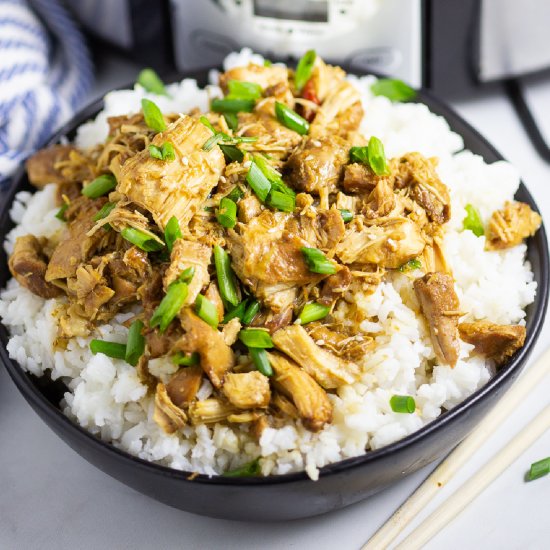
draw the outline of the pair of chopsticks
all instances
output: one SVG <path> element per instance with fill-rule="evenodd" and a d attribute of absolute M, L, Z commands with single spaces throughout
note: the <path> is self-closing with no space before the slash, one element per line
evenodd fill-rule
<path fill-rule="evenodd" d="M 505 395 L 475 429 L 429 476 L 362 548 L 362 550 L 380 550 L 388 548 L 391 543 L 454 475 L 507 417 L 519 406 L 524 399 L 550 372 L 550 348 L 542 356 Z M 547 406 L 527 427 L 522 430 L 459 489 L 413 531 L 396 549 L 418 550 L 425 544 L 453 519 L 547 430 L 550 429 L 550 406 Z"/>

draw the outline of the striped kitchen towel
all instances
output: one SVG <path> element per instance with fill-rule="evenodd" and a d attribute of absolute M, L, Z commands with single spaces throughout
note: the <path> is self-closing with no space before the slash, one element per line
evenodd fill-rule
<path fill-rule="evenodd" d="M 92 66 L 84 38 L 64 9 L 57 0 L 0 0 L 0 191 L 8 184 L 10 176 L 26 158 L 45 143 L 55 130 L 61 126 L 82 104 L 92 83 Z"/>

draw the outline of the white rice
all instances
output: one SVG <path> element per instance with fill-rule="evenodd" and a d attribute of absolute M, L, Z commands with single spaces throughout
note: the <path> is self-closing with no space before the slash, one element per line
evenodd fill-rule
<path fill-rule="evenodd" d="M 69 387 L 62 404 L 65 413 L 89 431 L 136 456 L 174 468 L 213 475 L 242 464 L 261 454 L 263 474 L 284 474 L 305 469 L 312 479 L 318 478 L 318 467 L 387 445 L 415 431 L 467 397 L 490 378 L 490 365 L 482 358 L 471 354 L 472 346 L 462 342 L 459 362 L 454 369 L 437 365 L 431 371 L 426 367 L 436 361 L 426 324 L 419 311 L 410 280 L 399 273 L 369 296 L 355 295 L 356 302 L 369 318 L 361 328 L 375 335 L 377 348 L 363 360 L 363 377 L 353 385 L 342 387 L 331 398 L 334 408 L 334 422 L 315 435 L 296 423 L 280 429 L 266 428 L 257 444 L 244 426 L 228 427 L 222 425 L 186 427 L 180 435 L 165 435 L 152 419 L 153 403 L 132 367 L 120 360 L 90 354 L 89 341 L 93 337 L 124 342 L 128 330 L 121 323 L 132 314 L 120 314 L 108 325 L 100 326 L 92 337 L 72 339 L 65 351 L 54 350 L 56 301 L 38 298 L 12 280 L 0 295 L 0 316 L 12 335 L 8 345 L 9 355 L 25 369 L 37 375 L 49 370 L 53 379 L 62 378 Z M 484 252 L 484 237 L 477 238 L 469 231 L 460 231 L 467 203 L 475 205 L 486 222 L 493 211 L 512 199 L 520 181 L 515 169 L 505 161 L 487 165 L 480 157 L 462 149 L 462 138 L 451 131 L 444 119 L 431 113 L 425 105 L 392 103 L 384 97 L 373 97 L 369 89 L 375 77 L 348 77 L 361 90 L 366 114 L 361 128 L 366 137 L 375 135 L 382 139 L 389 158 L 412 151 L 439 158 L 438 174 L 451 191 L 453 215 L 445 239 L 446 255 L 454 274 L 462 311 L 467 311 L 467 319 L 487 318 L 498 323 L 524 323 L 524 308 L 534 300 L 536 285 L 529 265 L 525 260 L 525 244 L 502 252 Z M 75 143 L 84 148 L 107 138 L 107 117 L 139 111 L 141 97 L 153 97 L 163 111 L 183 112 L 197 106 L 206 111 L 209 97 L 221 93 L 215 85 L 201 91 L 193 79 L 168 86 L 171 98 L 150 95 L 137 85 L 133 91 L 117 91 L 106 94 L 104 111 L 79 129 Z M 17 236 L 29 233 L 51 237 L 64 226 L 55 218 L 55 188 L 52 184 L 31 196 L 28 192 L 19 193 L 10 214 L 18 226 L 9 234 L 4 245 L 9 253 Z M 396 393 L 414 395 L 418 408 L 412 415 L 396 414 L 390 409 L 389 398 Z M 229 55 L 225 68 L 249 62 L 249 58 L 261 65 L 263 58 L 246 50 Z M 150 364 L 154 373 L 165 380 L 173 371 L 169 362 L 157 359 Z M 212 394 L 212 386 L 206 380 L 198 393 L 201 400 Z M 346 323 L 346 304 L 341 304 L 335 314 Z"/>

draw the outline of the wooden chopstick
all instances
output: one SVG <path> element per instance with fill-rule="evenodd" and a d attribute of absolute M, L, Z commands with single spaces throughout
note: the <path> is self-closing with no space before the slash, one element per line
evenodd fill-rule
<path fill-rule="evenodd" d="M 550 371 L 550 349 L 545 351 L 536 363 L 519 379 L 475 429 L 432 473 L 401 506 L 392 516 L 373 536 L 362 548 L 362 550 L 378 550 L 387 548 L 390 544 L 456 473 L 496 429 L 516 408 Z"/>

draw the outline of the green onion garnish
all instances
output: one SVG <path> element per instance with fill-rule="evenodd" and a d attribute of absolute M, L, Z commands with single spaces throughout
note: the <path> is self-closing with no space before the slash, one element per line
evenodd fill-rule
<path fill-rule="evenodd" d="M 268 59 L 264 59 L 263 66 L 266 67 L 271 67 L 273 63 L 272 62 L 272 61 Z"/>
<path fill-rule="evenodd" d="M 141 320 L 135 320 L 130 327 L 126 349 L 125 358 L 126 362 L 133 366 L 136 366 L 145 349 L 145 339 L 142 333 L 144 325 Z"/>
<path fill-rule="evenodd" d="M 178 219 L 174 216 L 172 216 L 166 225 L 164 234 L 166 246 L 169 252 L 171 252 L 174 244 L 177 239 L 182 238 L 182 234 Z"/>
<path fill-rule="evenodd" d="M 530 481 L 534 480 L 547 475 L 550 473 L 550 457 L 541 460 L 536 462 L 531 465 L 530 470 L 527 475 L 527 480 Z"/>
<path fill-rule="evenodd" d="M 296 90 L 300 92 L 310 78 L 311 74 L 316 58 L 316 54 L 315 50 L 308 50 L 304 55 L 299 61 L 296 69 L 294 78 Z"/>
<path fill-rule="evenodd" d="M 157 74 L 153 69 L 149 68 L 144 68 L 139 74 L 137 79 L 137 83 L 141 85 L 145 90 L 159 95 L 163 95 L 168 96 L 164 84 Z"/>
<path fill-rule="evenodd" d="M 236 114 L 227 112 L 223 114 L 223 115 L 228 126 L 231 130 L 236 131 L 238 127 L 238 118 Z"/>
<path fill-rule="evenodd" d="M 246 308 L 244 313 L 241 318 L 243 324 L 250 324 L 258 312 L 260 308 L 260 304 L 257 300 L 253 300 Z"/>
<path fill-rule="evenodd" d="M 200 318 L 208 324 L 214 328 L 217 328 L 219 321 L 217 309 L 215 304 L 199 293 L 196 299 L 195 304 L 195 311 Z"/>
<path fill-rule="evenodd" d="M 271 183 L 262 171 L 254 160 L 251 163 L 249 170 L 247 174 L 246 179 L 252 189 L 261 201 L 264 203 L 271 189 Z"/>
<path fill-rule="evenodd" d="M 309 303 L 304 306 L 298 318 L 298 319 L 302 325 L 315 321 L 322 319 L 327 316 L 330 311 L 330 307 L 326 306 L 316 303 Z"/>
<path fill-rule="evenodd" d="M 263 374 L 269 377 L 273 375 L 273 371 L 271 366 L 269 360 L 267 353 L 265 349 L 259 348 L 248 348 L 248 351 L 257 370 Z"/>
<path fill-rule="evenodd" d="M 211 107 L 212 111 L 220 113 L 226 113 L 251 112 L 254 108 L 255 104 L 255 100 L 251 99 L 226 99 L 228 98 L 220 99 L 216 98 L 211 101 Z"/>
<path fill-rule="evenodd" d="M 244 329 L 239 332 L 239 338 L 241 342 L 250 348 L 273 348 L 273 343 L 269 333 L 266 330 L 258 328 L 247 328 L 249 329 Z"/>
<path fill-rule="evenodd" d="M 332 262 L 327 259 L 323 252 L 316 248 L 302 247 L 301 251 L 310 271 L 321 274 L 332 274 L 336 273 L 336 268 Z"/>
<path fill-rule="evenodd" d="M 384 96 L 393 101 L 406 101 L 416 97 L 417 92 L 412 88 L 402 81 L 397 79 L 382 78 L 384 79 L 379 79 L 371 85 L 371 90 L 374 95 L 379 96 Z"/>
<path fill-rule="evenodd" d="M 309 124 L 306 120 L 284 104 L 279 102 L 275 102 L 275 114 L 280 123 L 301 135 L 307 134 L 309 130 Z"/>
<path fill-rule="evenodd" d="M 368 159 L 368 146 L 355 146 L 350 148 L 349 154 L 350 162 L 353 163 L 360 163 L 368 165 L 369 164 Z"/>
<path fill-rule="evenodd" d="M 112 210 L 116 207 L 117 202 L 108 202 L 94 215 L 93 220 L 94 221 L 98 221 L 108 216 Z"/>
<path fill-rule="evenodd" d="M 224 197 L 234 202 L 238 202 L 244 195 L 244 193 L 241 188 L 237 185 Z"/>
<path fill-rule="evenodd" d="M 231 267 L 229 254 L 219 245 L 214 245 L 214 259 L 217 276 L 219 290 L 222 297 L 225 301 L 234 306 L 238 304 L 239 300 L 233 272 Z"/>
<path fill-rule="evenodd" d="M 157 105 L 153 102 L 145 98 L 143 98 L 141 102 L 144 118 L 146 125 L 153 130 L 157 132 L 163 132 L 166 128 L 166 124 L 162 113 Z"/>
<path fill-rule="evenodd" d="M 178 282 L 190 283 L 194 276 L 195 272 L 195 268 L 196 267 L 192 266 L 183 270 L 177 278 Z"/>
<path fill-rule="evenodd" d="M 182 352 L 176 352 L 172 357 L 172 363 L 176 365 L 183 366 L 192 366 L 200 364 L 200 357 L 198 353 L 194 352 L 189 355 L 187 355 Z"/>
<path fill-rule="evenodd" d="M 224 324 L 228 323 L 232 318 L 238 318 L 242 320 L 246 312 L 247 307 L 249 303 L 249 299 L 245 299 L 227 313 L 225 315 L 223 319 Z"/>
<path fill-rule="evenodd" d="M 209 120 L 203 115 L 199 118 L 199 121 L 209 129 L 210 129 L 215 135 L 216 131 Z"/>
<path fill-rule="evenodd" d="M 228 80 L 228 94 L 225 98 L 232 99 L 248 99 L 255 100 L 261 97 L 262 93 L 262 89 L 260 85 L 256 83 L 244 81 L 234 80 Z"/>
<path fill-rule="evenodd" d="M 69 207 L 69 203 L 63 203 L 63 204 L 59 209 L 55 215 L 56 216 L 54 217 L 63 222 L 66 222 L 65 215 L 65 213 Z M 94 219 L 95 221 L 95 216 Z"/>
<path fill-rule="evenodd" d="M 383 175 L 389 175 L 390 173 L 387 163 L 383 145 L 377 137 L 373 136 L 369 139 L 368 148 L 368 158 L 370 166 L 376 175 L 382 176 Z"/>
<path fill-rule="evenodd" d="M 169 285 L 166 294 L 154 312 L 149 324 L 151 328 L 158 326 L 161 333 L 163 333 L 182 308 L 187 297 L 188 293 L 188 286 L 185 282 L 175 281 Z"/>
<path fill-rule="evenodd" d="M 224 477 L 234 477 L 238 478 L 243 477 L 255 477 L 261 475 L 261 468 L 259 460 L 258 458 L 240 467 L 226 472 L 221 475 Z"/>
<path fill-rule="evenodd" d="M 404 413 L 411 414 L 415 412 L 416 406 L 414 398 L 412 396 L 402 395 L 393 395 L 390 400 L 390 405 L 393 412 L 400 413 Z"/>
<path fill-rule="evenodd" d="M 205 151 L 210 151 L 218 142 L 223 140 L 224 138 L 224 134 L 222 133 L 217 133 L 212 136 L 203 144 L 202 149 Z"/>
<path fill-rule="evenodd" d="M 267 199 L 266 203 L 273 208 L 285 212 L 293 212 L 295 208 L 295 198 L 292 196 L 272 189 Z"/>
<path fill-rule="evenodd" d="M 128 241 L 137 246 L 141 249 L 147 252 L 153 252 L 161 250 L 165 245 L 153 238 L 148 234 L 138 229 L 128 227 L 121 230 L 121 236 Z"/>
<path fill-rule="evenodd" d="M 340 209 L 342 220 L 343 218 L 344 223 L 348 223 L 354 218 L 354 214 L 350 211 L 346 209 Z"/>
<path fill-rule="evenodd" d="M 115 189 L 117 183 L 114 175 L 110 174 L 103 174 L 96 178 L 91 182 L 85 186 L 83 188 L 81 192 L 85 196 L 92 199 L 95 199 L 100 197 Z"/>
<path fill-rule="evenodd" d="M 401 272 L 406 272 L 416 270 L 421 268 L 422 264 L 420 260 L 416 259 L 412 259 L 407 262 L 400 267 L 399 270 Z"/>
<path fill-rule="evenodd" d="M 219 207 L 217 212 L 216 217 L 218 221 L 223 227 L 228 228 L 233 228 L 236 224 L 237 207 L 235 202 L 225 197 L 221 199 Z"/>
<path fill-rule="evenodd" d="M 237 146 L 233 145 L 220 144 L 219 146 L 223 153 L 227 162 L 242 162 L 244 158 L 244 154 Z"/>
<path fill-rule="evenodd" d="M 100 353 L 108 356 L 112 358 L 120 359 L 124 360 L 126 355 L 126 345 L 124 344 L 94 339 L 90 343 L 90 350 L 94 355 Z"/>
<path fill-rule="evenodd" d="M 161 147 L 159 147 L 151 143 L 148 148 L 151 156 L 156 159 L 165 161 L 166 162 L 171 162 L 175 160 L 175 151 L 172 143 L 168 142 L 164 142 Z"/>
<path fill-rule="evenodd" d="M 469 230 L 473 232 L 477 237 L 484 235 L 484 229 L 479 212 L 472 204 L 467 204 L 465 207 L 467 214 L 463 221 L 463 230 Z"/>

